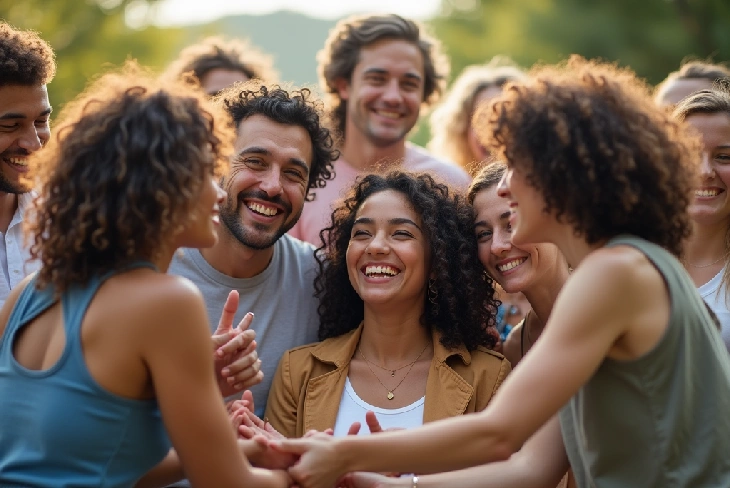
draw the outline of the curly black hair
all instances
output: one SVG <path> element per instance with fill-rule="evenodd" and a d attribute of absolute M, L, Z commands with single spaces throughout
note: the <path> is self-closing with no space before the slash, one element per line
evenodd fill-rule
<path fill-rule="evenodd" d="M 319 270 L 315 283 L 315 294 L 320 300 L 318 311 L 320 316 L 319 339 L 323 340 L 341 335 L 358 327 L 364 316 L 364 303 L 352 286 L 348 274 L 346 255 L 356 215 L 362 204 L 371 196 L 382 191 L 393 190 L 404 195 L 421 219 L 431 252 L 431 273 L 437 293 L 435 306 L 425 295 L 422 323 L 442 332 L 441 344 L 450 349 L 463 344 L 471 351 L 479 346 L 493 348 L 496 344 L 495 336 L 489 332 L 494 325 L 498 302 L 494 297 L 494 282 L 486 273 L 478 258 L 477 243 L 473 229 L 474 221 L 473 209 L 460 194 L 451 192 L 447 186 L 437 182 L 429 174 L 416 174 L 399 171 L 393 171 L 386 174 L 370 174 L 359 179 L 349 191 L 344 200 L 333 212 L 331 225 L 320 233 L 330 245 L 319 248 L 316 254 Z"/>
<path fill-rule="evenodd" d="M 223 110 L 210 104 L 199 91 L 182 84 L 161 83 L 142 72 L 134 63 L 129 63 L 122 72 L 103 75 L 74 101 L 66 105 L 61 115 L 62 122 L 46 148 L 33 154 L 29 161 L 29 181 L 40 183 L 39 192 L 27 214 L 26 230 L 33 239 L 31 255 L 42 263 L 37 280 L 38 287 L 52 285 L 56 294 L 62 293 L 74 283 L 84 284 L 93 276 L 113 270 L 139 259 L 154 259 L 166 250 L 171 238 L 190 221 L 190 211 L 194 206 L 208 174 L 222 175 L 227 169 L 233 136 L 230 120 Z"/>
<path fill-rule="evenodd" d="M 32 31 L 17 30 L 5 22 L 0 22 L 0 86 L 13 85 L 30 86 L 45 85 L 53 79 L 56 71 L 55 55 L 49 44 Z"/>
<path fill-rule="evenodd" d="M 562 65 L 537 67 L 526 81 L 511 83 L 503 94 L 492 103 L 481 107 L 475 116 L 477 131 L 484 144 L 492 147 L 501 159 L 525 172 L 528 182 L 542 193 L 546 204 L 545 213 L 555 212 L 557 219 L 568 223 L 591 245 L 621 234 L 632 234 L 662 246 L 677 255 L 681 255 L 683 241 L 690 234 L 691 226 L 688 210 L 695 184 L 699 150 L 695 139 L 681 122 L 672 119 L 670 115 L 653 104 L 648 86 L 627 69 L 575 56 Z"/>
<path fill-rule="evenodd" d="M 278 85 L 267 86 L 255 81 L 236 84 L 223 90 L 216 99 L 225 106 L 237 127 L 246 119 L 254 115 L 262 115 L 278 123 L 303 127 L 308 133 L 312 144 L 313 154 L 309 177 L 307 201 L 313 200 L 317 195 L 309 190 L 322 187 L 335 176 L 333 163 L 339 156 L 339 152 L 334 146 L 334 141 L 329 129 L 323 123 L 323 109 L 322 102 L 312 97 L 311 91 L 306 88 L 286 90 Z"/>

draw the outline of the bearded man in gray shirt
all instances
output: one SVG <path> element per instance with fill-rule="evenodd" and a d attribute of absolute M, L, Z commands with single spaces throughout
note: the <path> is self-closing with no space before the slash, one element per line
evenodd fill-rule
<path fill-rule="evenodd" d="M 205 298 L 211 327 L 217 323 L 231 290 L 238 290 L 240 302 L 233 318 L 238 323 L 249 311 L 255 315 L 250 327 L 256 332 L 256 346 L 259 359 L 252 365 L 256 378 L 248 383 L 264 380 L 249 388 L 253 394 L 257 415 L 263 415 L 270 385 L 280 358 L 287 349 L 317 340 L 318 318 L 313 283 L 317 266 L 314 256 L 314 246 L 285 234 L 299 219 L 305 200 L 314 198 L 316 188 L 321 188 L 333 175 L 332 161 L 338 157 L 329 130 L 322 125 L 323 106 L 305 89 L 288 91 L 276 86 L 270 87 L 249 83 L 228 88 L 217 97 L 232 117 L 238 132 L 230 168 L 221 185 L 228 195 L 220 210 L 221 228 L 217 245 L 206 249 L 185 249 L 174 258 L 168 272 L 186 277 L 196 284 Z M 241 390 L 245 383 L 236 383 Z"/>

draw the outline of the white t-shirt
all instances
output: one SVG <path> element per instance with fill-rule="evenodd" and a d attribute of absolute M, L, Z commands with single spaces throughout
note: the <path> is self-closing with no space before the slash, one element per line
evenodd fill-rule
<path fill-rule="evenodd" d="M 725 287 L 720 290 L 722 283 L 724 268 L 709 281 L 697 288 L 700 295 L 710 308 L 716 315 L 721 325 L 721 333 L 724 342 L 730 353 L 730 311 L 728 305 L 728 301 L 730 298 Z"/>
<path fill-rule="evenodd" d="M 367 411 L 373 411 L 383 429 L 396 428 L 413 428 L 423 425 L 423 417 L 425 396 L 415 402 L 402 408 L 392 409 L 385 409 L 371 405 L 360 398 L 354 390 L 348 377 L 344 388 L 334 429 L 334 436 L 346 436 L 350 427 L 355 422 L 361 422 L 361 428 L 358 435 L 369 435 L 370 432 L 365 421 L 365 415 Z"/>

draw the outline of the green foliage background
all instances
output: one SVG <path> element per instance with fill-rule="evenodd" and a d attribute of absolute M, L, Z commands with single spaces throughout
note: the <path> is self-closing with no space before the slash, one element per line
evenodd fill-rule
<path fill-rule="evenodd" d="M 442 0 L 439 13 L 427 23 L 443 43 L 451 59 L 453 80 L 466 65 L 485 62 L 498 54 L 509 56 L 522 66 L 528 67 L 537 62 L 558 62 L 573 53 L 617 62 L 632 68 L 651 83 L 657 83 L 688 57 L 717 61 L 730 61 L 730 0 Z M 128 58 L 136 58 L 143 64 L 159 71 L 175 57 L 180 48 L 210 34 L 245 37 L 273 55 L 283 80 L 311 86 L 316 85 L 316 55 L 335 21 L 315 19 L 288 11 L 261 16 L 231 16 L 212 23 L 181 28 L 160 28 L 153 25 L 154 6 L 158 0 L 0 0 L 0 17 L 19 28 L 36 30 L 55 48 L 58 62 L 58 76 L 49 86 L 51 100 L 56 110 L 80 92 L 89 79 L 110 66 L 117 66 Z M 411 136 L 416 143 L 425 145 L 430 135 L 424 119 Z"/>

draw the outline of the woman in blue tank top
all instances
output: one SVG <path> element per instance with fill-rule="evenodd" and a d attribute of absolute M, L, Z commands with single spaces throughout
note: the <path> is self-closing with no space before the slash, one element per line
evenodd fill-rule
<path fill-rule="evenodd" d="M 481 136 L 508 165 L 498 193 L 509 201 L 513 245 L 547 242 L 556 244 L 574 270 L 558 296 L 543 333 L 483 412 L 440 421 L 407 431 L 383 433 L 365 438 L 321 436 L 272 442 L 276 448 L 303 455 L 290 473 L 303 488 L 328 487 L 345 472 L 368 470 L 418 473 L 410 479 L 389 484 L 422 488 L 430 486 L 555 486 L 569 464 L 580 488 L 726 487 L 730 478 L 730 421 L 730 361 L 711 315 L 677 257 L 691 229 L 688 207 L 695 189 L 699 149 L 685 125 L 654 105 L 647 86 L 628 70 L 575 57 L 562 66 L 536 67 L 528 80 L 511 84 L 496 101 L 479 109 L 476 120 Z M 494 464 L 431 478 L 420 475 L 490 463 Z M 538 445 L 543 457 L 523 458 L 528 443 Z"/>
<path fill-rule="evenodd" d="M 231 137 L 224 114 L 191 88 L 153 81 L 132 64 L 122 72 L 103 76 L 78 100 L 70 104 L 49 145 L 30 161 L 29 180 L 39 185 L 34 207 L 27 214 L 33 257 L 42 262 L 40 271 L 13 289 L 0 314 L 0 487 L 107 487 L 160 486 L 187 475 L 195 486 L 231 487 L 236 486 L 284 487 L 290 485 L 286 473 L 252 468 L 241 451 L 231 427 L 213 373 L 208 320 L 201 294 L 188 280 L 165 273 L 178 247 L 209 247 L 218 239 L 218 206 L 225 195 L 216 182 L 227 163 Z"/>

